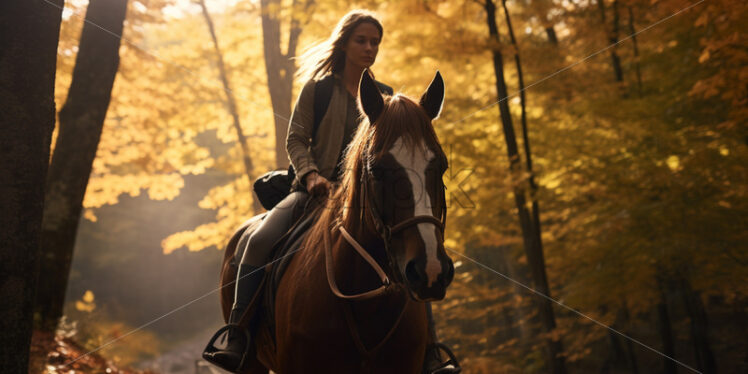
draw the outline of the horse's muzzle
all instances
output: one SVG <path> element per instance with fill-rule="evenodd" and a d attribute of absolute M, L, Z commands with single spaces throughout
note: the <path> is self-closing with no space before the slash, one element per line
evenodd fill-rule
<path fill-rule="evenodd" d="M 416 301 L 436 301 L 441 300 L 445 297 L 447 288 L 451 282 L 454 276 L 454 266 L 452 260 L 446 255 L 440 259 L 441 267 L 441 271 L 437 276 L 436 281 L 430 284 L 425 269 L 425 260 L 412 260 L 406 266 L 404 274 L 407 285 L 411 295 Z"/>

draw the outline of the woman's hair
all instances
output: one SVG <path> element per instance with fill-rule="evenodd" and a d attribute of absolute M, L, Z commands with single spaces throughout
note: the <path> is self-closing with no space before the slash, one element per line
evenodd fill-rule
<path fill-rule="evenodd" d="M 341 73 L 345 65 L 345 53 L 343 49 L 349 40 L 357 26 L 365 22 L 373 24 L 379 31 L 381 39 L 383 32 L 383 28 L 381 24 L 374 14 L 365 10 L 352 10 L 342 17 L 328 39 L 313 46 L 307 49 L 299 58 L 301 62 L 296 75 L 303 82 L 313 79 L 321 78 L 330 73 Z"/>

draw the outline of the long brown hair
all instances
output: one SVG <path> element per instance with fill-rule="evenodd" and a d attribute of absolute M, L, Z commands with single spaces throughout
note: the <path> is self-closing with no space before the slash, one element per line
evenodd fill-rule
<path fill-rule="evenodd" d="M 345 65 L 345 53 L 343 49 L 349 40 L 357 26 L 365 22 L 373 24 L 380 31 L 380 40 L 383 35 L 383 28 L 381 24 L 374 14 L 368 11 L 359 9 L 350 11 L 344 16 L 340 20 L 328 39 L 310 47 L 299 57 L 300 61 L 300 65 L 297 71 L 297 76 L 303 82 L 313 79 L 318 79 L 323 77 L 329 73 L 341 73 Z"/>

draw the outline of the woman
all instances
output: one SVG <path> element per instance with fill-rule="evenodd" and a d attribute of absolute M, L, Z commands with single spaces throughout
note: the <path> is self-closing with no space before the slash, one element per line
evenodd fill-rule
<path fill-rule="evenodd" d="M 264 275 L 264 266 L 270 257 L 274 243 L 293 225 L 293 211 L 305 204 L 310 195 L 325 195 L 342 172 L 338 168 L 344 156 L 344 151 L 358 127 L 360 117 L 356 102 L 359 81 L 364 69 L 370 68 L 376 58 L 383 33 L 382 25 L 370 12 L 356 10 L 348 13 L 341 19 L 328 40 L 311 48 L 302 56 L 299 76 L 307 81 L 298 97 L 289 125 L 286 146 L 290 161 L 296 173 L 293 187 L 294 191 L 269 212 L 259 227 L 247 238 L 240 240 L 239 245 L 246 245 L 237 276 L 234 302 L 228 323 L 237 325 L 257 291 Z M 204 354 L 205 359 L 229 371 L 237 370 L 247 346 L 246 338 L 236 329 L 230 329 L 227 347 L 211 354 Z M 317 124 L 314 109 L 325 106 L 315 102 L 318 97 L 315 87 L 324 81 L 331 87 L 326 111 Z M 442 364 L 437 351 L 428 352 L 424 372 L 449 373 L 457 372 Z M 392 88 L 377 82 L 382 92 L 392 95 Z"/>

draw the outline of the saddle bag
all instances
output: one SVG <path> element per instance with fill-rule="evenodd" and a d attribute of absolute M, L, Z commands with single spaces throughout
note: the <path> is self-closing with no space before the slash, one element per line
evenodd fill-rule
<path fill-rule="evenodd" d="M 253 183 L 253 188 L 261 204 L 266 210 L 270 210 L 287 196 L 290 195 L 292 183 L 295 178 L 295 172 L 292 166 L 289 166 L 288 170 L 276 170 L 265 173 Z"/>

